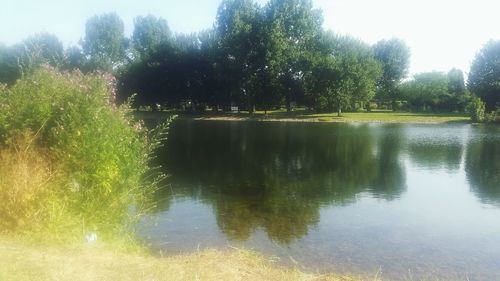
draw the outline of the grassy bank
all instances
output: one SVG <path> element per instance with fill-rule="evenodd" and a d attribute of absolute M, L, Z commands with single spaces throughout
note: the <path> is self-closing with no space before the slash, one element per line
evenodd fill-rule
<path fill-rule="evenodd" d="M 207 250 L 191 254 L 167 257 L 155 257 L 145 253 L 118 250 L 98 243 L 90 245 L 81 245 L 77 247 L 31 245 L 27 242 L 23 242 L 17 239 L 10 239 L 0 236 L 0 280 L 8 281 L 21 280 L 35 280 L 39 281 L 50 280 L 83 280 L 170 280 L 284 280 L 323 280 L 340 281 L 363 280 L 359 278 L 305 273 L 295 269 L 282 268 L 275 265 L 272 260 L 259 255 L 253 252 L 235 249 L 228 251 Z"/>
<path fill-rule="evenodd" d="M 209 112 L 202 114 L 188 114 L 177 112 L 182 118 L 190 118 L 198 120 L 222 120 L 245 121 L 249 120 L 258 121 L 306 122 L 353 122 L 376 123 L 444 123 L 457 122 L 466 123 L 470 122 L 470 116 L 462 113 L 423 113 L 401 112 L 382 111 L 364 112 L 349 112 L 343 113 L 341 117 L 337 117 L 337 113 L 311 113 L 304 110 L 298 110 L 291 113 L 283 111 L 269 111 L 267 114 L 262 111 L 258 111 L 254 114 L 250 114 L 246 112 L 236 113 L 217 113 Z M 170 112 L 162 112 L 158 113 L 152 112 L 140 112 L 136 114 L 143 118 L 154 118 L 171 114 Z"/>

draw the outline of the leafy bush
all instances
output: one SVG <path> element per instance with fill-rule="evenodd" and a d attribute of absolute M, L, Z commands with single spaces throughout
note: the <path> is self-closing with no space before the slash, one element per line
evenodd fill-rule
<path fill-rule="evenodd" d="M 405 111 L 409 109 L 407 101 L 400 101 L 398 100 L 393 102 L 393 110 L 396 111 Z"/>
<path fill-rule="evenodd" d="M 162 135 L 159 131 L 148 132 L 141 122 L 134 121 L 128 104 L 115 106 L 115 80 L 111 75 L 100 73 L 85 76 L 79 72 L 59 72 L 49 67 L 44 67 L 19 80 L 13 87 L 0 89 L 0 140 L 4 147 L 13 147 L 17 143 L 16 136 L 32 131 L 36 136 L 33 140 L 33 145 L 48 152 L 48 159 L 58 165 L 61 173 L 65 175 L 65 180 L 52 189 L 59 199 L 63 198 L 64 212 L 82 224 L 84 228 L 102 232 L 119 228 L 130 222 L 134 215 L 131 210 L 141 211 L 148 207 L 147 200 L 154 190 L 154 180 L 145 180 L 151 170 L 147 163 L 152 151 Z"/>
<path fill-rule="evenodd" d="M 500 108 L 497 108 L 497 109 L 491 112 L 486 114 L 485 119 L 485 121 L 492 123 L 500 123 Z"/>
<path fill-rule="evenodd" d="M 378 104 L 375 102 L 368 102 L 367 105 L 367 110 L 369 111 L 378 109 Z"/>
<path fill-rule="evenodd" d="M 485 116 L 485 103 L 478 97 L 473 97 L 469 106 L 469 111 L 471 116 L 471 120 L 474 122 L 481 122 L 484 120 Z"/>

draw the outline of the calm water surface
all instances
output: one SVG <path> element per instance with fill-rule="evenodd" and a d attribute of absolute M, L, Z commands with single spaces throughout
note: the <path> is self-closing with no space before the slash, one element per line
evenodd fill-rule
<path fill-rule="evenodd" d="M 142 234 L 155 249 L 165 249 L 171 253 L 186 252 L 207 248 L 244 247 L 278 257 L 281 263 L 299 265 L 307 270 L 374 275 L 378 271 L 384 278 L 399 280 L 434 278 L 455 280 L 500 280 L 500 128 L 459 124 L 440 125 L 347 124 L 201 121 L 178 120 L 172 125 L 166 146 L 158 158 L 171 176 L 167 187 L 157 196 L 159 208 L 142 222 Z"/>

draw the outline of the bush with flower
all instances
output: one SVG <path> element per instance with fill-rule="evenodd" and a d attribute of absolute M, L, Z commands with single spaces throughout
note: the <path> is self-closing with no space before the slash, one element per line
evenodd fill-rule
<path fill-rule="evenodd" d="M 0 148 L 4 154 L 10 151 L 15 153 L 32 151 L 36 154 L 43 154 L 44 160 L 57 170 L 48 174 L 57 175 L 58 180 L 49 179 L 51 186 L 44 188 L 44 192 L 32 191 L 30 205 L 41 205 L 29 212 L 16 212 L 21 218 L 16 218 L 15 212 L 9 215 L 0 207 L 0 221 L 11 221 L 10 228 L 20 227 L 19 220 L 23 225 L 48 227 L 67 224 L 68 230 L 72 226 L 104 232 L 114 232 L 120 230 L 134 220 L 135 216 L 149 207 L 148 199 L 154 191 L 158 174 L 151 176 L 152 172 L 148 162 L 154 149 L 165 135 L 166 125 L 156 130 L 148 131 L 141 122 L 134 119 L 129 103 L 117 106 L 116 101 L 116 81 L 113 76 L 105 73 L 97 73 L 85 75 L 80 72 L 61 72 L 46 65 L 19 80 L 11 87 L 0 87 Z M 0 200 L 13 201 L 8 195 L 18 186 L 3 186 L 0 182 Z"/>

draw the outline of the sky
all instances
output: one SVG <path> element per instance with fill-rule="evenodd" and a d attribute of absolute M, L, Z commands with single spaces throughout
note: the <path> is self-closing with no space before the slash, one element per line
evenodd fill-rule
<path fill-rule="evenodd" d="M 313 0 L 314 6 L 323 10 L 324 28 L 343 34 L 349 34 L 372 45 L 380 40 L 395 37 L 403 39 L 412 50 L 410 74 L 429 71 L 447 71 L 455 66 L 467 73 L 474 56 L 488 40 L 500 40 L 500 17 L 498 13 L 500 6 L 500 0 Z M 124 21 L 126 34 L 130 35 L 133 29 L 133 17 L 150 14 L 166 19 L 173 32 L 182 33 L 196 32 L 213 26 L 218 6 L 222 0 L 48 0 L 2 0 L 2 7 L 0 11 L 0 42 L 10 46 L 36 33 L 47 32 L 57 35 L 66 47 L 76 45 L 84 35 L 86 20 L 94 15 L 115 11 Z M 256 0 L 261 4 L 265 4 L 268 0 Z"/>

